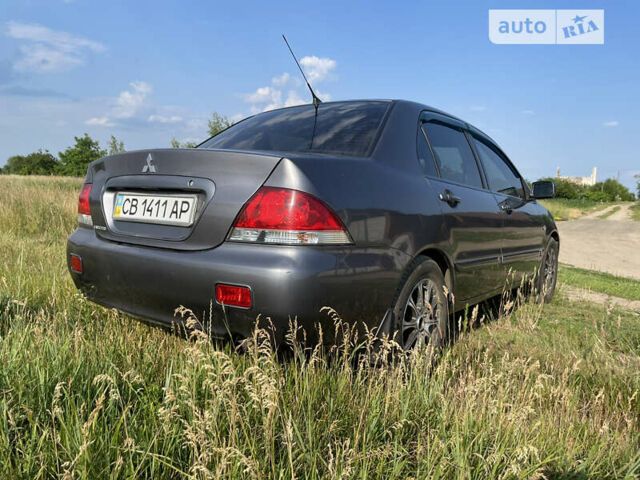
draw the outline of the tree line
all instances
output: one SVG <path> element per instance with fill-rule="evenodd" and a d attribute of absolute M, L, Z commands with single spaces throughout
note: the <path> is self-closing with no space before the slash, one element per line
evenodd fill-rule
<path fill-rule="evenodd" d="M 559 198 L 579 200 L 585 200 L 601 202 L 622 201 L 634 201 L 635 197 L 634 193 L 630 192 L 628 188 L 623 185 L 616 180 L 611 178 L 595 184 L 591 186 L 576 184 L 562 179 L 549 177 L 541 179 L 554 182 L 556 186 L 556 197 Z M 638 194 L 640 198 L 640 176 L 636 176 L 638 179 Z"/>
<path fill-rule="evenodd" d="M 126 151 L 124 142 L 111 135 L 107 148 L 102 148 L 97 140 L 92 139 L 86 132 L 82 137 L 74 137 L 74 144 L 55 156 L 47 150 L 41 150 L 25 155 L 16 155 L 9 158 L 4 166 L 0 170 L 1 174 L 38 175 L 85 176 L 88 166 L 91 162 L 107 155 L 112 155 Z M 234 124 L 227 117 L 214 112 L 208 122 L 208 131 L 210 137 Z M 196 147 L 196 142 L 180 142 L 173 137 L 170 144 L 174 148 L 192 148 Z"/>

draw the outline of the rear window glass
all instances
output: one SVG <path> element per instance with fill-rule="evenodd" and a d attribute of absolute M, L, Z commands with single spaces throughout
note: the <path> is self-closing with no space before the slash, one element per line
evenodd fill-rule
<path fill-rule="evenodd" d="M 370 152 L 390 103 L 386 102 L 338 102 L 319 104 L 317 118 L 314 105 L 307 105 L 266 112 L 247 119 L 231 127 L 203 143 L 199 148 L 212 148 L 246 150 L 297 152 L 310 152 L 356 156 L 367 156 Z"/>

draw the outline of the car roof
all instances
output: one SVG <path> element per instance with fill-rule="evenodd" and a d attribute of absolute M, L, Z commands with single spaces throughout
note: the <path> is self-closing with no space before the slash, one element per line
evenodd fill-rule
<path fill-rule="evenodd" d="M 472 130 L 482 135 L 491 141 L 492 143 L 497 144 L 491 137 L 481 130 L 462 119 L 440 109 L 413 101 L 401 99 L 351 99 L 347 100 L 341 100 L 321 102 L 321 104 L 338 104 L 351 103 L 386 102 L 392 104 L 401 104 L 409 109 L 409 110 L 414 109 L 417 114 L 425 110 L 439 114 L 450 118 L 462 123 Z M 297 105 L 270 110 L 267 112 L 272 112 L 306 106 L 313 106 L 313 103 L 306 103 Z M 247 117 L 242 120 L 245 120 L 261 113 L 267 113 L 265 112 L 261 112 Z"/>
<path fill-rule="evenodd" d="M 473 128 L 488 137 L 485 133 L 481 131 L 464 120 L 440 109 L 427 105 L 412 101 L 401 99 L 350 99 L 348 100 L 340 100 L 323 102 L 320 104 L 332 104 L 355 103 L 380 102 L 385 102 L 395 104 L 403 104 L 409 107 L 413 107 L 418 111 L 426 110 L 443 115 L 463 123 Z M 284 107 L 278 109 L 270 110 L 271 112 L 275 111 L 304 106 L 313 106 L 313 103 L 306 103 L 299 105 Z"/>

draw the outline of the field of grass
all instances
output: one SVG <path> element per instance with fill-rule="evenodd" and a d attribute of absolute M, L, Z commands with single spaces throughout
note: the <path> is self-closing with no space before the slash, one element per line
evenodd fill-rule
<path fill-rule="evenodd" d="M 636 221 L 640 221 L 640 201 L 635 203 L 635 204 L 631 206 L 632 218 L 632 219 Z"/>
<path fill-rule="evenodd" d="M 587 270 L 566 265 L 563 265 L 559 271 L 558 281 L 581 288 L 603 293 L 608 295 L 615 296 L 632 300 L 640 300 L 640 281 L 627 278 L 619 277 L 606 273 Z"/>
<path fill-rule="evenodd" d="M 613 204 L 604 202 L 597 202 L 583 199 L 581 200 L 576 200 L 557 198 L 552 199 L 542 200 L 539 202 L 542 204 L 549 210 L 556 220 L 572 220 L 578 218 L 587 214 L 596 212 L 604 209 Z"/>
<path fill-rule="evenodd" d="M 315 479 L 321 478 L 440 479 L 570 479 L 636 478 L 640 477 L 640 317 L 631 312 L 555 299 L 550 305 L 525 304 L 494 321 L 471 315 L 476 328 L 466 329 L 431 370 L 422 354 L 407 358 L 397 353 L 394 361 L 359 367 L 350 345 L 280 361 L 259 331 L 242 354 L 228 346 L 216 346 L 199 335 L 188 341 L 87 302 L 74 289 L 65 267 L 65 238 L 74 229 L 78 179 L 28 179 L 0 176 L 0 409 L 0 479 L 206 478 Z"/>

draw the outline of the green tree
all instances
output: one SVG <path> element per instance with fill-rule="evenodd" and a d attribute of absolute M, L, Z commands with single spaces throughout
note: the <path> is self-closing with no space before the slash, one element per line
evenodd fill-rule
<path fill-rule="evenodd" d="M 113 155 L 119 153 L 126 152 L 123 141 L 118 141 L 114 135 L 111 135 L 110 140 L 108 146 L 108 151 L 109 155 Z"/>
<path fill-rule="evenodd" d="M 50 175 L 54 174 L 59 166 L 59 162 L 50 152 L 39 150 L 25 156 L 19 155 L 13 156 L 9 158 L 6 164 L 2 169 L 2 173 L 24 175 Z"/>
<path fill-rule="evenodd" d="M 180 143 L 174 136 L 171 141 L 171 147 L 174 148 L 195 148 L 197 145 L 197 143 L 192 141 L 187 141 Z"/>
<path fill-rule="evenodd" d="M 556 187 L 556 198 L 574 199 L 578 199 L 583 198 L 587 187 L 580 185 L 575 184 L 561 179 L 548 177 L 548 178 L 539 179 L 542 180 L 551 181 L 555 183 Z"/>
<path fill-rule="evenodd" d="M 89 163 L 106 155 L 107 151 L 100 148 L 99 142 L 94 140 L 85 133 L 83 137 L 75 137 L 75 145 L 67 148 L 64 152 L 59 152 L 60 164 L 59 173 L 63 175 L 74 176 L 85 176 Z"/>
<path fill-rule="evenodd" d="M 635 176 L 634 174 L 634 178 L 636 178 L 637 182 L 637 197 L 639 201 L 640 199 L 640 174 L 636 174 Z"/>
<path fill-rule="evenodd" d="M 609 201 L 631 201 L 635 200 L 634 194 L 629 191 L 629 189 L 611 177 L 602 182 L 599 182 L 590 188 L 590 192 L 600 192 L 604 193 Z"/>
<path fill-rule="evenodd" d="M 214 111 L 212 115 L 208 122 L 208 128 L 209 136 L 213 136 L 233 125 L 233 122 L 225 116 L 221 115 Z"/>
<path fill-rule="evenodd" d="M 554 178 L 545 178 L 541 180 L 553 181 L 556 185 L 556 197 L 568 199 L 584 199 L 601 202 L 604 201 L 631 201 L 635 199 L 634 194 L 626 187 L 614 179 L 607 179 L 592 186 L 579 185 L 562 179 Z"/>

